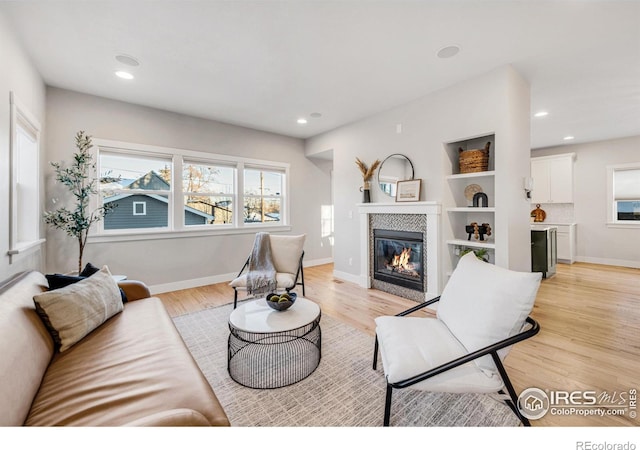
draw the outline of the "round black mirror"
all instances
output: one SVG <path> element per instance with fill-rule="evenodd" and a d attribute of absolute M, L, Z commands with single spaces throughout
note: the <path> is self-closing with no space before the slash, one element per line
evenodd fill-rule
<path fill-rule="evenodd" d="M 382 192 L 394 198 L 396 197 L 397 181 L 413 180 L 414 176 L 414 168 L 410 159 L 406 156 L 402 154 L 392 154 L 385 159 L 379 167 L 377 176 L 379 186 Z"/>

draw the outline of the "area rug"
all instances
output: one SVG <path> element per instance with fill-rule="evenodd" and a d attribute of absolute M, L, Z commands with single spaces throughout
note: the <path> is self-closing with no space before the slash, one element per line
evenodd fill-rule
<path fill-rule="evenodd" d="M 197 363 L 210 383 L 227 414 L 232 426 L 257 427 L 377 427 L 382 425 L 386 384 L 380 362 L 377 370 L 372 370 L 373 337 L 326 315 L 321 318 L 322 340 L 322 354 L 319 366 L 310 376 L 296 384 L 282 388 L 261 390 L 243 387 L 231 379 L 227 371 L 228 318 L 234 306 L 227 305 L 173 318 L 174 322 Z M 498 399 L 488 395 L 430 393 L 406 389 L 394 390 L 390 422 L 392 426 L 484 427 L 517 426 L 521 423 L 509 408 Z"/>

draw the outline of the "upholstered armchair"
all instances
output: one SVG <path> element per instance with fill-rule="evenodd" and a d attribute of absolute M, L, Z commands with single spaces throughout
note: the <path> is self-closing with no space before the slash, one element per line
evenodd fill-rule
<path fill-rule="evenodd" d="M 440 297 L 427 301 L 394 316 L 376 317 L 376 335 L 373 366 L 375 371 L 380 352 L 387 384 L 383 425 L 388 426 L 390 421 L 392 393 L 394 389 L 408 388 L 425 391 L 456 393 L 504 393 L 505 402 L 525 425 L 529 425 L 527 418 L 522 415 L 517 406 L 517 396 L 503 364 L 504 360 L 512 345 L 539 333 L 539 324 L 530 316 L 541 280 L 541 273 L 516 272 L 481 261 L 471 252 L 460 259 Z M 426 306 L 437 307 L 435 316 L 407 317 Z"/>
<path fill-rule="evenodd" d="M 284 291 L 289 292 L 297 286 L 302 286 L 302 295 L 305 295 L 303 263 L 304 251 L 304 246 L 306 235 L 280 235 L 270 234 L 269 236 L 271 251 L 271 259 L 276 272 L 276 281 L 277 291 Z M 251 255 L 250 255 L 235 279 L 231 281 L 230 285 L 234 290 L 234 309 L 237 305 L 238 297 L 238 291 L 247 291 L 247 271 L 250 265 Z"/>

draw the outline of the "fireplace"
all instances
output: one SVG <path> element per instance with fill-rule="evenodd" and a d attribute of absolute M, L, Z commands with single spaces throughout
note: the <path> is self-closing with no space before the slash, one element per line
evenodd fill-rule
<path fill-rule="evenodd" d="M 373 273 L 374 279 L 419 291 L 424 293 L 423 240 L 423 234 L 419 232 L 399 231 L 393 230 L 373 229 L 374 238 Z"/>

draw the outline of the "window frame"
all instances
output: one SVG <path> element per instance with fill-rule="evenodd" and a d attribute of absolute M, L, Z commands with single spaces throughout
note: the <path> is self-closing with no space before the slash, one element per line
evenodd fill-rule
<path fill-rule="evenodd" d="M 40 165 L 41 131 L 41 126 L 38 120 L 29 111 L 16 96 L 12 90 L 9 97 L 10 103 L 10 120 L 9 199 L 9 249 L 6 253 L 9 257 L 9 264 L 13 264 L 23 257 L 38 250 L 46 240 L 40 236 L 42 232 L 40 226 L 42 214 L 41 170 Z M 35 154 L 29 171 L 32 175 L 29 186 L 34 190 L 36 198 L 36 209 L 37 219 L 30 225 L 35 228 L 31 230 L 33 238 L 27 241 L 20 241 L 20 230 L 26 225 L 20 220 L 22 208 L 19 201 L 20 165 L 21 158 L 19 154 L 18 135 L 18 128 L 24 129 L 35 142 Z M 36 171 L 31 170 L 33 164 Z"/>
<path fill-rule="evenodd" d="M 619 220 L 617 214 L 617 202 L 615 199 L 615 193 L 614 184 L 616 171 L 635 170 L 640 170 L 640 162 L 631 163 L 611 165 L 607 165 L 607 227 L 614 228 L 640 228 L 640 221 L 623 220 Z"/>
<path fill-rule="evenodd" d="M 196 193 L 194 192 L 184 191 L 182 174 L 184 169 L 184 165 L 206 165 L 222 167 L 229 167 L 234 170 L 233 179 L 233 192 L 229 194 L 221 194 L 217 193 L 203 192 L 203 196 L 216 197 L 231 197 L 232 204 L 237 205 L 238 199 L 238 175 L 237 162 L 219 158 L 222 155 L 213 155 L 214 159 L 208 158 L 204 159 L 200 157 L 191 155 L 187 155 L 182 157 L 180 172 L 176 182 L 179 182 L 182 190 L 182 196 L 180 205 L 185 205 L 184 198 L 188 195 Z M 232 211 L 232 219 L 230 223 L 224 224 L 197 224 L 187 225 L 184 222 L 184 207 L 182 210 L 182 225 L 184 229 L 189 230 L 229 229 L 235 226 L 237 220 L 236 216 L 235 205 Z M 200 151 L 196 153 L 202 154 Z"/>
<path fill-rule="evenodd" d="M 129 241 L 216 235 L 254 233 L 259 230 L 268 231 L 290 231 L 289 210 L 289 180 L 290 163 L 262 160 L 183 149 L 94 138 L 92 150 L 96 163 L 96 178 L 100 173 L 100 152 L 119 153 L 134 156 L 170 157 L 172 161 L 171 185 L 169 191 L 164 191 L 161 195 L 169 195 L 169 219 L 167 228 L 135 228 L 111 230 L 104 230 L 104 220 L 98 222 L 92 230 L 89 238 L 89 242 L 102 242 Z M 232 167 L 235 171 L 233 183 L 233 193 L 225 196 L 231 197 L 234 205 L 232 213 L 233 220 L 227 224 L 185 225 L 184 200 L 186 193 L 183 189 L 182 178 L 183 164 L 195 164 Z M 244 223 L 243 217 L 244 193 L 244 181 L 243 176 L 245 165 L 253 169 L 259 168 L 283 173 L 283 193 L 280 197 L 282 204 L 281 221 L 274 224 L 268 223 Z M 92 196 L 92 206 L 96 208 L 102 205 L 101 195 Z"/>
<path fill-rule="evenodd" d="M 134 201 L 133 203 L 132 201 L 133 212 L 133 216 L 146 216 L 146 202 L 144 202 Z M 137 212 L 137 208 L 136 207 L 140 205 L 142 205 L 142 210 L 141 212 Z"/>
<path fill-rule="evenodd" d="M 243 179 L 244 177 L 244 172 L 247 170 L 266 172 L 279 173 L 283 175 L 281 190 L 280 195 L 265 195 L 245 194 L 244 190 L 244 186 L 242 186 L 242 216 L 244 216 L 244 204 L 246 198 L 256 198 L 264 200 L 267 199 L 280 199 L 280 212 L 281 220 L 277 223 L 284 223 L 284 216 L 288 218 L 287 214 L 288 208 L 288 203 L 284 197 L 288 197 L 287 192 L 287 186 L 288 174 L 281 170 L 270 167 L 258 166 L 251 164 L 246 164 L 243 168 Z M 260 227 L 271 222 L 244 222 L 244 226 L 249 227 Z M 276 226 L 274 224 L 265 226 Z"/>

